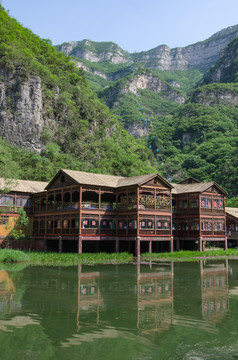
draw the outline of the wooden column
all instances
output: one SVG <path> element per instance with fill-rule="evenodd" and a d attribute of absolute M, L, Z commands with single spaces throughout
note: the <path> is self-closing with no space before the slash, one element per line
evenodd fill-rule
<path fill-rule="evenodd" d="M 225 236 L 224 248 L 226 251 L 228 247 L 227 240 L 227 236 Z"/>
<path fill-rule="evenodd" d="M 99 196 L 98 207 L 100 210 L 101 206 L 101 188 L 99 188 Z"/>
<path fill-rule="evenodd" d="M 170 252 L 173 253 L 174 251 L 173 237 L 174 236 L 171 236 L 170 245 Z"/>
<path fill-rule="evenodd" d="M 79 236 L 78 241 L 78 253 L 81 254 L 82 252 L 82 236 Z"/>
<path fill-rule="evenodd" d="M 59 236 L 59 251 L 57 252 L 62 253 L 63 246 L 62 237 L 63 236 Z"/>
<path fill-rule="evenodd" d="M 151 255 L 152 251 L 152 241 L 149 241 L 149 252 Z"/>
<path fill-rule="evenodd" d="M 201 237 L 199 237 L 199 247 L 198 249 L 201 253 L 203 250 L 203 242 Z"/>
<path fill-rule="evenodd" d="M 82 204 L 82 187 L 80 184 L 79 199 L 79 236 L 81 236 L 81 228 L 82 216 L 81 212 Z"/>
<path fill-rule="evenodd" d="M 119 251 L 119 239 L 120 238 L 116 237 L 115 250 L 116 253 L 120 252 Z"/>
<path fill-rule="evenodd" d="M 139 187 L 137 187 L 137 236 L 139 236 Z"/>
<path fill-rule="evenodd" d="M 140 238 L 138 235 L 136 238 L 136 254 L 137 258 L 140 258 Z"/>

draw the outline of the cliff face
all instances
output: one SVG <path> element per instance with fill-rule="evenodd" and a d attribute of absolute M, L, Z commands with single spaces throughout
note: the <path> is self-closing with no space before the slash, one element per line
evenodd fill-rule
<path fill-rule="evenodd" d="M 84 40 L 82 41 L 71 41 L 57 46 L 57 49 L 65 54 L 69 55 L 73 57 L 80 58 L 94 62 L 109 61 L 114 64 L 127 63 L 128 59 L 126 53 L 117 45 L 111 42 L 103 42 L 97 43 L 90 40 Z"/>
<path fill-rule="evenodd" d="M 143 72 L 145 73 L 138 74 L 134 76 L 129 78 L 125 81 L 119 81 L 114 85 L 106 89 L 101 95 L 105 99 L 106 103 L 109 108 L 114 108 L 117 106 L 119 97 L 123 96 L 130 92 L 135 95 L 136 95 L 138 91 L 146 89 L 158 94 L 163 98 L 177 103 L 181 104 L 185 102 L 185 98 L 182 94 L 175 90 L 169 85 L 147 71 Z"/>
<path fill-rule="evenodd" d="M 39 151 L 43 148 L 41 137 L 44 127 L 48 125 L 49 119 L 45 118 L 43 112 L 43 103 L 42 96 L 41 79 L 37 76 L 31 76 L 23 82 L 20 81 L 18 77 L 14 76 L 8 72 L 1 71 L 1 79 L 4 80 L 0 82 L 0 133 L 2 138 L 7 139 L 10 144 L 15 145 L 22 148 L 27 147 Z"/>
<path fill-rule="evenodd" d="M 118 45 L 108 42 L 99 42 L 97 43 L 90 40 L 86 40 L 66 43 L 57 46 L 58 50 L 73 57 L 84 59 L 94 62 L 108 61 L 114 64 L 138 62 L 147 68 L 173 71 L 174 70 L 182 70 L 197 69 L 203 71 L 207 70 L 216 63 L 220 56 L 221 51 L 228 45 L 228 43 L 238 36 L 238 25 L 236 25 L 222 30 L 216 33 L 208 39 L 182 48 L 182 47 L 171 49 L 166 45 L 162 45 L 150 50 L 132 54 L 127 53 L 121 49 Z"/>
<path fill-rule="evenodd" d="M 237 82 L 238 80 L 238 39 L 236 38 L 223 50 L 221 58 L 213 68 L 211 68 L 207 75 L 204 79 L 204 84 L 216 83 Z"/>
<path fill-rule="evenodd" d="M 170 71 L 177 70 L 197 69 L 203 71 L 208 69 L 215 64 L 218 59 L 219 59 L 221 50 L 225 48 L 231 40 L 232 41 L 238 34 L 238 25 L 222 30 L 203 42 L 196 43 L 183 48 L 178 48 L 170 49 L 167 45 L 162 45 L 146 52 L 142 52 L 131 55 L 134 61 L 138 62 L 151 69 L 170 70 Z"/>

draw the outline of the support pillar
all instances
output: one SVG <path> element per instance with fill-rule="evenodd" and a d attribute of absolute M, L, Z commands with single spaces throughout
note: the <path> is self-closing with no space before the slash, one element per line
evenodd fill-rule
<path fill-rule="evenodd" d="M 62 253 L 63 245 L 62 237 L 60 235 L 59 237 L 59 243 L 58 252 L 61 253 Z"/>
<path fill-rule="evenodd" d="M 115 252 L 118 253 L 119 253 L 119 239 L 117 236 L 115 244 Z"/>
<path fill-rule="evenodd" d="M 149 241 L 149 252 L 151 255 L 152 251 L 152 241 Z"/>
<path fill-rule="evenodd" d="M 180 249 L 180 242 L 178 238 L 176 241 L 176 251 L 179 251 Z"/>
<path fill-rule="evenodd" d="M 81 254 L 82 252 L 82 238 L 83 237 L 79 236 L 78 243 L 78 253 Z"/>
<path fill-rule="evenodd" d="M 226 251 L 228 248 L 227 235 L 225 238 L 225 242 L 224 247 Z"/>
<path fill-rule="evenodd" d="M 198 249 L 201 253 L 203 250 L 203 242 L 201 236 L 199 239 Z"/>
<path fill-rule="evenodd" d="M 140 236 L 136 237 L 136 254 L 137 258 L 140 258 L 140 237 L 138 237 Z"/>
<path fill-rule="evenodd" d="M 174 251 L 174 245 L 173 241 L 173 237 L 172 235 L 170 242 L 170 252 L 173 253 Z"/>

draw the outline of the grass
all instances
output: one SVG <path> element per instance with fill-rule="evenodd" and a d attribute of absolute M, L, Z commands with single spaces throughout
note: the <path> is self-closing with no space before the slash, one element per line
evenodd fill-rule
<path fill-rule="evenodd" d="M 164 260 L 164 259 L 172 261 L 188 261 L 196 260 L 204 258 L 213 258 L 234 257 L 238 257 L 238 249 L 230 249 L 226 250 L 221 249 L 217 250 L 212 250 L 200 252 L 196 251 L 179 251 L 171 253 L 170 252 L 160 253 L 144 253 L 141 255 L 141 259 L 144 260 Z"/>
<path fill-rule="evenodd" d="M 0 249 L 0 263 L 25 263 L 31 265 L 41 265 L 64 266 L 68 266 L 82 264 L 109 264 L 107 263 L 115 264 L 133 262 L 133 255 L 126 253 L 85 253 L 81 254 L 73 253 L 62 253 L 62 254 L 51 252 L 53 253 L 35 252 L 27 252 L 16 250 L 4 249 Z"/>
<path fill-rule="evenodd" d="M 15 264 L 19 263 L 27 265 L 63 266 L 69 266 L 81 264 L 90 264 L 94 265 L 99 264 L 119 264 L 132 263 L 134 259 L 133 254 L 125 253 L 85 253 L 81 254 L 73 253 L 62 253 L 62 254 L 51 252 L 53 253 L 35 252 L 26 252 L 18 250 L 4 249 L 0 249 L 0 263 L 3 263 L 5 267 L 8 264 Z M 203 252 L 193 251 L 180 251 L 172 253 L 143 253 L 141 256 L 141 260 L 146 261 L 158 261 L 162 260 L 173 261 L 191 261 L 206 258 L 238 257 L 238 249 L 232 249 L 224 250 L 220 249 L 218 250 L 212 250 Z"/>

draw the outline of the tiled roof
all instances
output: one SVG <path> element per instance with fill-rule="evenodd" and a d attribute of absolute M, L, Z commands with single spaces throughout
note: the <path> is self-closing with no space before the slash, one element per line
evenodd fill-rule
<path fill-rule="evenodd" d="M 228 215 L 232 215 L 232 216 L 237 218 L 238 220 L 238 208 L 226 207 L 225 210 Z"/>
<path fill-rule="evenodd" d="M 4 190 L 19 192 L 30 193 L 43 192 L 48 183 L 46 182 L 32 181 L 26 180 L 22 180 L 8 179 L 0 178 L 0 190 Z"/>
<path fill-rule="evenodd" d="M 219 185 L 214 182 L 200 182 L 202 183 L 183 184 L 170 184 L 173 186 L 172 193 L 175 194 L 193 193 L 195 192 L 202 193 L 211 187 L 215 185 L 219 190 L 225 194 L 227 193 L 219 186 Z"/>
<path fill-rule="evenodd" d="M 63 169 L 59 171 L 61 171 L 70 177 L 79 184 L 99 186 L 109 187 L 113 188 L 117 188 L 126 186 L 139 185 L 144 183 L 157 176 L 166 184 L 170 187 L 172 187 L 167 181 L 157 174 L 153 174 L 145 175 L 130 177 L 107 175 L 77 171 Z M 51 184 L 58 174 L 58 172 L 51 181 L 47 187 Z"/>

